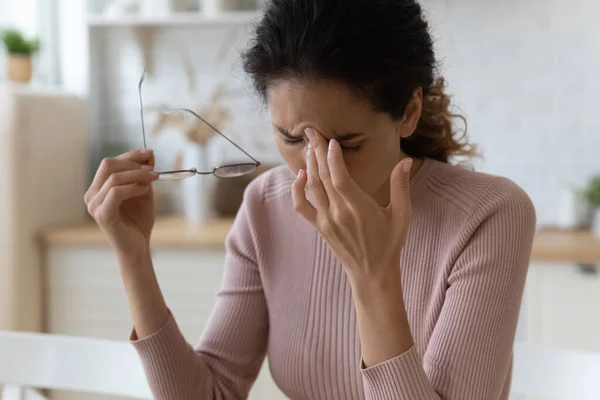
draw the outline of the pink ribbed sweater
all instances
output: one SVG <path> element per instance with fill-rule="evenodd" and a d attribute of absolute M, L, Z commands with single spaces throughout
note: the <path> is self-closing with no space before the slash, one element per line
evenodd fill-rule
<path fill-rule="evenodd" d="M 367 369 L 361 369 L 361 351 L 351 290 L 343 269 L 315 230 L 293 210 L 290 189 L 294 176 L 287 168 L 279 167 L 262 175 L 250 184 L 232 230 L 226 241 L 227 255 L 223 281 L 212 317 L 196 349 L 185 342 L 172 316 L 158 332 L 141 340 L 132 335 L 133 343 L 142 359 L 155 399 L 164 400 L 212 399 L 229 400 L 246 398 L 266 354 L 274 380 L 285 394 L 292 400 L 414 400 L 435 399 L 458 400 L 488 400 L 507 399 L 511 380 L 512 348 L 535 227 L 535 211 L 527 195 L 511 181 L 427 159 L 411 180 L 411 196 L 414 214 L 400 264 L 406 308 L 415 345 L 403 354 Z"/>

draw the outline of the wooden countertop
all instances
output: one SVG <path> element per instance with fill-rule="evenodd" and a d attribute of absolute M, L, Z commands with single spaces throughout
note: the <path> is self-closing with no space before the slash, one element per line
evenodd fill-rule
<path fill-rule="evenodd" d="M 224 249 L 224 241 L 233 223 L 233 219 L 218 219 L 199 225 L 188 223 L 180 216 L 165 216 L 157 218 L 151 239 L 152 246 L 159 247 L 201 249 L 208 248 Z M 78 245 L 87 246 L 108 245 L 108 240 L 93 219 L 78 225 L 52 229 L 42 232 L 41 237 L 44 245 Z"/>
<path fill-rule="evenodd" d="M 600 239 L 593 236 L 589 231 L 573 230 L 549 229 L 544 229 L 537 232 L 534 242 L 531 257 L 532 261 L 553 262 L 600 263 Z"/>
<path fill-rule="evenodd" d="M 233 223 L 233 219 L 219 219 L 200 225 L 189 224 L 180 216 L 164 216 L 157 219 L 152 238 L 152 246 L 158 247 L 200 249 L 209 248 L 224 249 L 224 240 Z M 544 229 L 537 232 L 532 251 L 532 261 L 546 262 L 593 263 L 600 263 L 600 240 L 587 231 L 568 231 L 556 229 Z M 86 246 L 107 245 L 107 239 L 97 226 L 94 221 L 88 221 L 79 225 L 48 230 L 42 233 L 42 240 L 47 245 L 82 245 Z"/>

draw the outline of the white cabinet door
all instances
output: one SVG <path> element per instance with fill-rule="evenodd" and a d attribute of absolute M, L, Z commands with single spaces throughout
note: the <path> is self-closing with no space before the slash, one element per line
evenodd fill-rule
<path fill-rule="evenodd" d="M 52 333 L 123 340 L 127 340 L 131 327 L 131 320 L 126 295 L 121 281 L 115 256 L 109 250 L 102 247 L 62 247 L 56 246 L 48 249 L 46 256 L 46 316 L 47 330 Z"/>
<path fill-rule="evenodd" d="M 550 346 L 594 352 L 600 352 L 600 276 L 581 273 L 575 266 L 554 264 L 546 264 L 536 263 L 531 266 L 527 284 L 525 305 L 527 338 Z"/>
<path fill-rule="evenodd" d="M 129 308 L 114 254 L 106 247 L 53 246 L 48 249 L 46 259 L 46 310 L 48 331 L 54 333 L 121 340 L 127 340 L 132 326 Z M 165 298 L 187 341 L 193 345 L 198 341 L 214 304 L 216 293 L 220 287 L 225 255 L 223 251 L 160 250 L 153 251 L 154 266 Z M 281 400 L 285 399 L 273 383 L 266 362 L 251 393 L 250 400 Z M 115 397 L 85 395 L 79 393 L 55 392 L 51 396 L 56 400 L 117 400 Z"/>
<path fill-rule="evenodd" d="M 223 270 L 225 255 L 223 251 L 158 250 L 157 250 L 153 252 L 154 265 L 158 280 L 166 302 L 174 316 L 184 336 L 189 343 L 195 344 L 203 331 L 215 302 L 216 294 L 220 287 Z"/>

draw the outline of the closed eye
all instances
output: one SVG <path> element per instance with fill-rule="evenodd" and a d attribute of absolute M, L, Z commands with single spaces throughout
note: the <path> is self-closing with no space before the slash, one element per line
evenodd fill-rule
<path fill-rule="evenodd" d="M 356 151 L 360 150 L 362 146 L 362 142 L 350 144 L 351 143 L 343 143 L 364 135 L 363 133 L 345 133 L 347 134 L 336 135 L 336 138 L 344 151 Z M 291 133 L 280 127 L 274 126 L 280 134 L 285 145 L 292 146 L 301 146 L 305 144 L 305 138 L 292 135 Z"/>
<path fill-rule="evenodd" d="M 340 145 L 343 151 L 358 151 L 362 148 L 361 143 L 355 144 L 346 144 L 340 143 Z M 283 141 L 285 145 L 290 146 L 302 146 L 306 143 L 304 139 L 296 139 L 292 140 L 284 138 L 282 138 Z"/>
<path fill-rule="evenodd" d="M 284 137 L 283 139 L 282 139 L 285 144 L 291 146 L 296 146 L 304 144 L 304 139 L 299 139 L 291 140 Z"/>

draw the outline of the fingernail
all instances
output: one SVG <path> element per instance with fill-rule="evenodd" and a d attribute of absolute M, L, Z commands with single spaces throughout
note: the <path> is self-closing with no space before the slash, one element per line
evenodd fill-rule
<path fill-rule="evenodd" d="M 331 139 L 329 142 L 329 144 L 328 148 L 329 152 L 331 152 L 337 144 L 337 141 L 335 139 Z"/>
<path fill-rule="evenodd" d="M 301 168 L 298 172 L 297 176 L 298 180 L 302 175 L 303 171 Z"/>
<path fill-rule="evenodd" d="M 306 134 L 309 139 L 310 139 L 314 138 L 315 134 L 315 130 L 312 128 L 306 128 L 305 131 Z"/>
<path fill-rule="evenodd" d="M 154 177 L 158 177 L 159 176 L 159 172 L 155 171 L 151 171 L 150 174 L 150 175 Z"/>
<path fill-rule="evenodd" d="M 410 157 L 409 160 L 404 163 L 403 168 L 403 172 L 407 172 L 406 173 L 410 172 L 410 171 L 413 161 Z"/>
<path fill-rule="evenodd" d="M 152 166 L 147 164 L 143 164 L 142 166 L 141 164 L 141 168 L 147 170 L 152 170 L 155 168 Z"/>
<path fill-rule="evenodd" d="M 152 152 L 152 150 L 150 149 L 142 149 L 141 152 L 142 154 L 147 155 L 151 154 Z"/>

